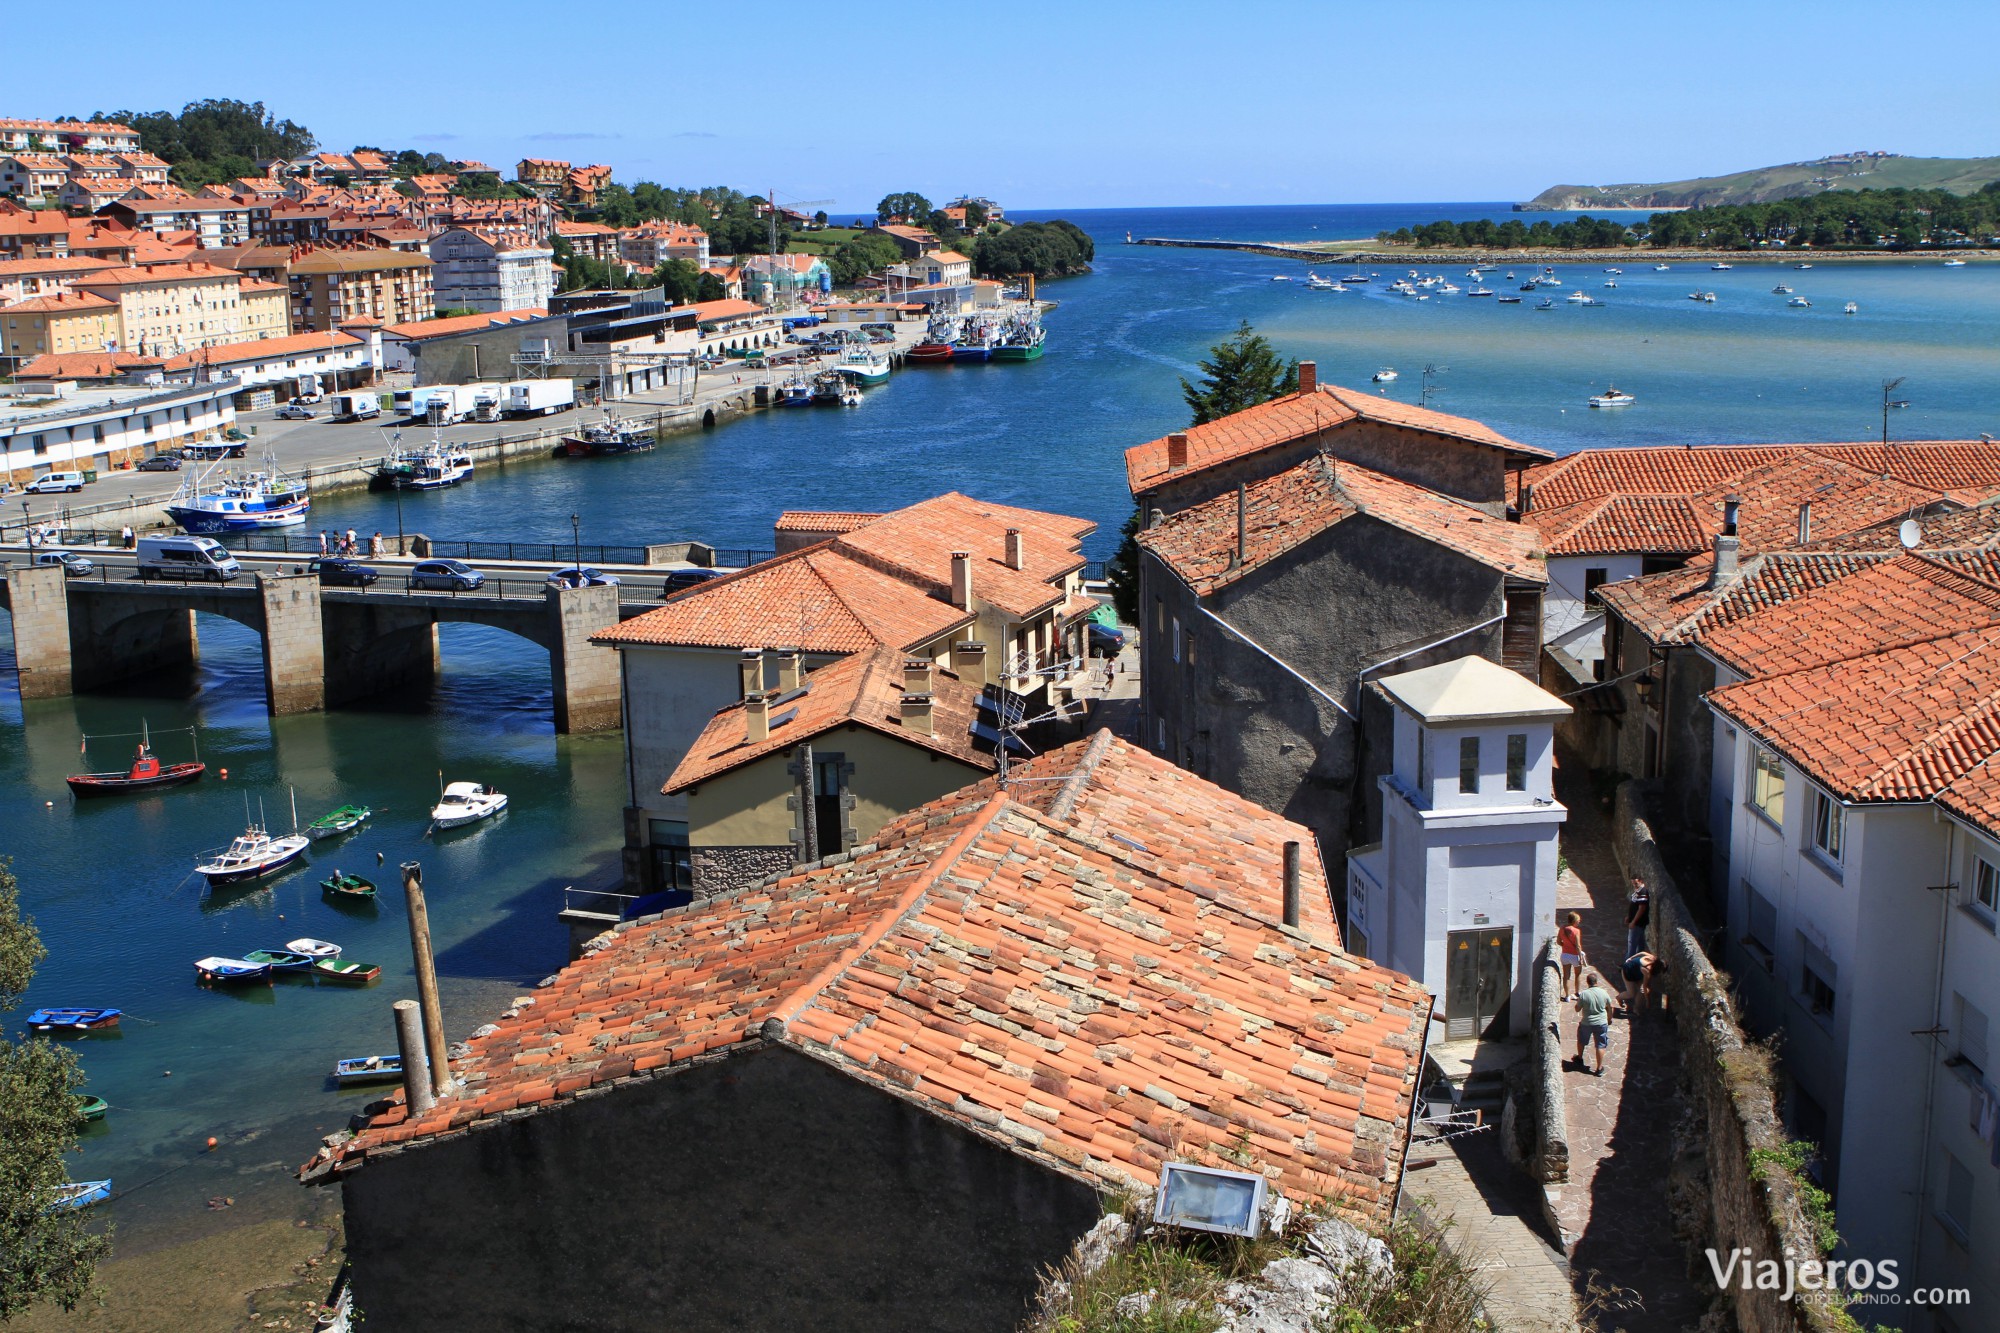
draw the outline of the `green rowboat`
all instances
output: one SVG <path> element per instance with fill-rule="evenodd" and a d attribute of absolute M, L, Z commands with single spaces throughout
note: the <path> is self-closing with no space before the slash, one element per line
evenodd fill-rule
<path fill-rule="evenodd" d="M 380 967 L 369 963 L 336 959 L 322 959 L 315 962 L 312 969 L 315 975 L 322 979 L 352 985 L 367 985 L 380 977 Z"/>
<path fill-rule="evenodd" d="M 109 1109 L 109 1105 L 103 1098 L 92 1095 L 76 1094 L 77 1110 L 86 1121 L 95 1121 L 103 1119 Z"/>
<path fill-rule="evenodd" d="M 325 893 L 339 898 L 372 900 L 376 895 L 376 887 L 372 882 L 359 876 L 347 874 L 336 869 L 332 877 L 321 881 L 321 887 Z"/>
<path fill-rule="evenodd" d="M 346 804 L 323 816 L 308 826 L 305 832 L 309 838 L 316 841 L 349 833 L 370 819 L 373 810 L 364 805 Z"/>

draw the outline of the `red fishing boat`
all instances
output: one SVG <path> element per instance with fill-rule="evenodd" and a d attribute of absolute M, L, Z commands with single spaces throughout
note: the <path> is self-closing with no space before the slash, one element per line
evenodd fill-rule
<path fill-rule="evenodd" d="M 951 344 L 926 342 L 915 345 L 908 354 L 908 359 L 913 363 L 947 363 L 953 358 L 953 349 Z"/>
<path fill-rule="evenodd" d="M 163 764 L 151 751 L 149 735 L 143 734 L 130 768 L 123 772 L 106 772 L 69 775 L 65 780 L 75 796 L 92 797 L 169 787 L 200 779 L 205 771 L 206 765 L 198 760 Z"/>

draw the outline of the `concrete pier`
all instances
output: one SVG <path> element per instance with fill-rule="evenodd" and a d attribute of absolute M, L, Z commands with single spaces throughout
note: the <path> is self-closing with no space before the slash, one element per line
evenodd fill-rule
<path fill-rule="evenodd" d="M 326 697 L 322 615 L 317 575 L 257 574 L 262 616 L 261 636 L 265 669 L 267 705 L 273 716 L 322 710 Z"/>
<path fill-rule="evenodd" d="M 616 625 L 620 619 L 619 589 L 615 585 L 547 590 L 546 597 L 549 620 L 547 646 L 550 652 L 554 697 L 555 729 L 559 734 L 615 730 L 622 725 L 621 678 L 617 650 L 590 642 L 592 636 Z"/>
<path fill-rule="evenodd" d="M 65 570 L 59 566 L 7 569 L 5 581 L 7 603 L 11 610 L 20 695 L 23 699 L 57 697 L 72 693 L 72 656 Z"/>

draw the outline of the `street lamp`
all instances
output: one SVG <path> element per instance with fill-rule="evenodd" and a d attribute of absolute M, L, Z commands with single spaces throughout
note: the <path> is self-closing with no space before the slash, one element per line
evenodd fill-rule
<path fill-rule="evenodd" d="M 574 512 L 570 516 L 573 529 L 573 545 L 574 565 L 577 572 L 578 586 L 583 586 L 584 580 L 581 572 L 582 568 L 580 554 L 580 516 Z"/>

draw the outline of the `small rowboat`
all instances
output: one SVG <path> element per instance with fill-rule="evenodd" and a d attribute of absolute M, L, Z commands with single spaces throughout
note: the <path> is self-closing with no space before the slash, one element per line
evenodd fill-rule
<path fill-rule="evenodd" d="M 197 761 L 164 764 L 153 755 L 148 744 L 140 743 L 132 766 L 124 772 L 103 772 L 68 775 L 66 782 L 77 797 L 92 797 L 169 787 L 199 779 L 205 771 L 205 764 Z"/>
<path fill-rule="evenodd" d="M 45 1033 L 77 1033 L 112 1029 L 118 1026 L 123 1011 L 114 1008 L 43 1008 L 31 1012 L 25 1020 L 33 1031 Z"/>
<path fill-rule="evenodd" d="M 400 1080 L 402 1076 L 402 1061 L 400 1055 L 344 1058 L 337 1061 L 334 1073 L 337 1082 L 343 1086 L 357 1084 Z"/>
<path fill-rule="evenodd" d="M 112 1181 L 108 1179 L 94 1181 L 76 1182 L 59 1187 L 53 1209 L 81 1209 L 109 1199 L 112 1193 Z"/>
<path fill-rule="evenodd" d="M 95 1121 L 103 1119 L 109 1109 L 109 1105 L 103 1098 L 92 1095 L 78 1094 L 76 1100 L 79 1113 L 87 1121 Z"/>
<path fill-rule="evenodd" d="M 272 968 L 269 964 L 214 956 L 210 956 L 196 961 L 194 965 L 201 981 L 211 984 L 246 984 L 257 983 L 270 984 Z"/>
<path fill-rule="evenodd" d="M 245 961 L 266 965 L 274 970 L 301 971 L 312 969 L 315 960 L 307 954 L 286 949 L 259 949 L 248 952 L 245 956 Z"/>
<path fill-rule="evenodd" d="M 373 809 L 364 805 L 346 804 L 323 816 L 309 825 L 305 831 L 308 838 L 316 841 L 345 834 L 354 830 L 371 818 Z"/>
<path fill-rule="evenodd" d="M 333 876 L 321 882 L 323 891 L 338 898 L 354 900 L 372 900 L 376 895 L 376 887 L 372 882 L 359 876 L 347 874 L 336 869 Z"/>
<path fill-rule="evenodd" d="M 380 977 L 380 966 L 363 962 L 334 959 L 320 959 L 311 964 L 313 974 L 322 979 L 352 985 L 368 985 Z"/>
<path fill-rule="evenodd" d="M 312 959 L 335 958 L 341 957 L 342 947 L 336 944 L 308 937 L 303 937 L 287 942 L 286 950 L 305 955 Z"/>

